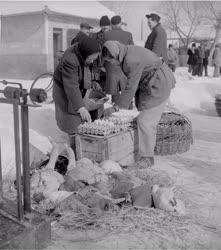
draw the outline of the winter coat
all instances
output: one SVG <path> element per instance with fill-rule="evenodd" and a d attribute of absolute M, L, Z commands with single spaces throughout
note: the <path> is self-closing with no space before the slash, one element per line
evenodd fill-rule
<path fill-rule="evenodd" d="M 127 80 L 126 76 L 124 74 L 121 69 L 120 65 L 116 63 L 115 64 L 111 64 L 107 62 L 105 63 L 106 75 L 106 82 L 105 87 L 106 93 L 113 95 L 117 94 L 125 88 Z M 113 27 L 112 30 L 108 31 L 104 33 L 104 40 L 107 41 L 111 40 L 120 42 L 121 43 L 127 45 L 134 45 L 132 35 L 130 32 L 125 31 L 118 27 Z"/>
<path fill-rule="evenodd" d="M 102 48 L 105 41 L 104 38 L 104 32 L 105 31 L 101 30 L 100 31 L 91 35 L 93 39 L 94 38 L 95 38 L 101 47 Z"/>
<path fill-rule="evenodd" d="M 154 27 L 152 31 L 148 37 L 146 42 L 144 47 L 154 52 L 158 56 L 163 58 L 166 63 L 167 61 L 167 36 L 166 32 L 160 23 L 158 25 Z"/>
<path fill-rule="evenodd" d="M 208 59 L 209 57 L 210 51 L 211 50 L 207 49 L 205 51 L 205 57 L 203 59 L 203 65 L 208 65 Z"/>
<path fill-rule="evenodd" d="M 104 40 L 105 42 L 110 40 L 117 41 L 118 41 L 123 44 L 128 45 L 132 45 L 134 44 L 132 34 L 129 32 L 123 30 L 119 27 L 113 27 L 112 30 L 108 31 L 104 33 Z"/>
<path fill-rule="evenodd" d="M 188 57 L 189 55 L 187 63 L 189 65 L 194 65 L 194 61 L 193 56 L 194 58 L 194 54 L 192 50 L 193 49 L 188 49 L 187 52 Z"/>
<path fill-rule="evenodd" d="M 128 80 L 125 90 L 121 94 L 115 103 L 121 108 L 128 108 L 136 93 L 137 106 L 140 111 L 154 107 L 159 105 L 165 101 L 169 96 L 172 88 L 175 84 L 175 79 L 172 72 L 164 62 L 162 65 L 162 60 L 151 51 L 147 49 L 137 46 L 126 46 L 116 42 L 108 41 L 104 45 L 116 59 L 118 59 L 121 64 L 122 69 Z M 145 76 L 151 72 L 152 76 L 146 87 L 148 90 L 146 91 L 140 90 L 142 80 Z"/>
<path fill-rule="evenodd" d="M 167 55 L 168 57 L 168 64 L 171 64 L 176 65 L 178 61 L 178 56 L 175 50 L 173 49 L 168 49 Z"/>
<path fill-rule="evenodd" d="M 197 62 L 198 64 L 202 64 L 203 63 L 203 59 L 205 56 L 204 50 L 203 49 L 199 47 L 198 50 L 198 58 Z"/>
<path fill-rule="evenodd" d="M 81 31 L 79 31 L 76 36 L 72 39 L 71 44 L 72 45 L 76 43 L 79 43 L 82 39 L 83 38 L 88 35 L 86 35 L 86 34 Z"/>
<path fill-rule="evenodd" d="M 199 51 L 197 47 L 194 51 L 193 56 L 193 65 L 196 65 L 199 61 Z"/>
<path fill-rule="evenodd" d="M 127 78 L 124 74 L 121 68 L 119 63 L 112 64 L 108 62 L 105 62 L 104 67 L 105 65 L 106 73 L 106 78 L 105 91 L 106 93 L 111 95 L 115 95 L 119 94 L 119 92 L 124 90 L 126 86 L 127 82 Z"/>
<path fill-rule="evenodd" d="M 218 46 L 217 48 L 215 48 L 213 55 L 213 62 L 214 66 L 219 67 L 221 67 L 221 50 Z"/>
<path fill-rule="evenodd" d="M 84 107 L 83 97 L 86 91 L 84 87 L 83 76 L 83 61 L 76 55 L 79 53 L 77 44 L 76 44 L 66 50 L 59 64 L 55 70 L 53 78 L 54 82 L 53 87 L 53 97 L 55 104 L 55 113 L 58 127 L 63 131 L 69 134 L 77 132 L 77 127 L 81 122 L 81 118 L 78 112 L 79 108 Z"/>

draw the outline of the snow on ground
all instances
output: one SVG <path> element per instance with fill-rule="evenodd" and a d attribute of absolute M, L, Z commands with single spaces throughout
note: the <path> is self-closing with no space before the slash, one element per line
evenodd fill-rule
<path fill-rule="evenodd" d="M 206 240 L 206 245 L 202 244 L 201 248 L 212 249 L 221 249 L 221 170 L 220 166 L 221 160 L 221 118 L 217 116 L 214 103 L 216 94 L 221 92 L 221 78 L 211 78 L 213 69 L 209 68 L 209 77 L 202 77 L 192 76 L 187 72 L 187 68 L 177 68 L 175 75 L 177 82 L 175 89 L 173 89 L 170 100 L 175 109 L 183 113 L 191 120 L 193 127 L 194 142 L 189 151 L 183 154 L 161 157 L 156 157 L 156 168 L 166 170 L 174 180 L 177 194 L 185 203 L 188 212 L 195 217 L 205 230 L 206 236 L 202 236 L 203 243 Z M 99 235 L 94 233 L 92 238 L 97 240 L 91 242 L 88 233 L 66 231 L 62 232 L 53 227 L 53 242 L 49 249 L 68 249 L 72 248 L 81 249 L 133 249 L 138 246 L 143 249 L 147 249 L 154 245 L 150 234 L 140 235 L 135 233 L 132 235 L 107 235 L 98 240 Z M 51 146 L 47 138 L 49 135 L 58 142 L 64 140 L 64 135 L 57 127 L 55 121 L 53 104 L 46 104 L 39 108 L 30 108 L 30 143 L 45 153 L 50 151 Z M 2 145 L 3 167 L 3 174 L 10 176 L 14 167 L 13 142 L 12 108 L 5 104 L 1 104 L 0 121 L 0 132 Z M 29 87 L 32 81 L 21 81 L 25 87 Z M 162 242 L 162 249 L 167 247 Z"/>
<path fill-rule="evenodd" d="M 187 68 L 183 67 L 184 68 L 178 68 L 175 73 L 176 81 L 177 79 L 176 87 L 171 94 L 171 100 L 172 104 L 174 104 L 176 108 L 180 109 L 182 112 L 186 111 L 190 111 L 210 115 L 217 115 L 214 104 L 214 99 L 216 94 L 221 93 L 221 78 L 215 78 L 211 77 L 213 73 L 213 68 L 209 67 L 209 77 L 203 77 L 193 76 L 187 72 Z"/>

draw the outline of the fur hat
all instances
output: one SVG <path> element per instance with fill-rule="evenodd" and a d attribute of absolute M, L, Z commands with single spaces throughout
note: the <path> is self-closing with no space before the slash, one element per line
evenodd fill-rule
<path fill-rule="evenodd" d="M 96 39 L 92 38 L 88 36 L 85 36 L 80 42 L 78 46 L 80 53 L 83 58 L 84 59 L 85 59 L 89 56 L 95 53 L 97 53 L 101 51 L 100 47 Z"/>
<path fill-rule="evenodd" d="M 102 16 L 100 19 L 100 26 L 110 26 L 111 24 L 110 20 L 108 16 Z"/>

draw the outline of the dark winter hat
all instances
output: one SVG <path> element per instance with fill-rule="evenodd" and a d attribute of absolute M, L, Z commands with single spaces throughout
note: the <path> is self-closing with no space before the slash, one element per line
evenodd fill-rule
<path fill-rule="evenodd" d="M 100 19 L 100 26 L 110 26 L 111 23 L 109 17 L 107 16 L 102 16 Z"/>
<path fill-rule="evenodd" d="M 94 28 L 87 23 L 81 23 L 80 26 L 81 29 L 84 28 L 89 30 Z"/>
<path fill-rule="evenodd" d="M 96 39 L 92 38 L 88 36 L 85 36 L 79 43 L 78 47 L 82 57 L 84 58 L 82 59 L 86 59 L 89 56 L 95 53 L 97 53 L 101 51 L 99 44 Z"/>
<path fill-rule="evenodd" d="M 150 18 L 154 21 L 159 22 L 160 20 L 160 16 L 154 13 L 150 13 L 152 14 L 147 15 L 149 14 L 146 15 L 147 18 Z"/>
<path fill-rule="evenodd" d="M 117 25 L 121 23 L 121 17 L 118 15 L 114 16 L 111 18 L 111 24 L 113 25 Z"/>

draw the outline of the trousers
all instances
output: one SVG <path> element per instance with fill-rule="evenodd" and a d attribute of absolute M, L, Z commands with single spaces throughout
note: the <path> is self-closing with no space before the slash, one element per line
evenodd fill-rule
<path fill-rule="evenodd" d="M 220 77 L 220 67 L 218 66 L 214 66 L 214 70 L 213 77 Z"/>
<path fill-rule="evenodd" d="M 141 111 L 137 118 L 138 138 L 139 152 L 139 156 L 142 157 L 153 157 L 154 155 L 154 150 L 156 142 L 156 138 L 157 126 L 160 120 L 162 114 L 164 110 L 165 106 L 168 101 L 168 99 L 156 107 L 155 107 Z"/>

